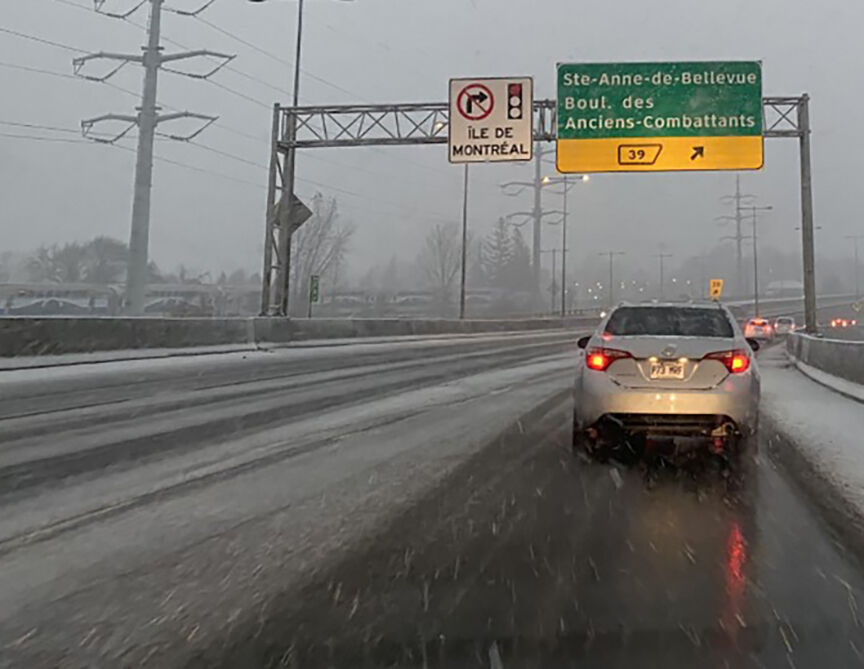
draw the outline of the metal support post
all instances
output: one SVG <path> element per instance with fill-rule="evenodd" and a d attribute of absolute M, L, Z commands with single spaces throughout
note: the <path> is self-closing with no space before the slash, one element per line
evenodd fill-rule
<path fill-rule="evenodd" d="M 541 144 L 537 142 L 535 148 L 535 168 L 534 187 L 533 194 L 534 198 L 532 211 L 533 221 L 533 231 L 532 264 L 534 288 L 537 298 L 541 292 L 540 286 L 542 215 L 542 161 L 543 153 Z"/>
<path fill-rule="evenodd" d="M 460 296 L 459 319 L 465 319 L 466 293 L 467 257 L 467 240 L 468 198 L 469 176 L 469 164 L 465 162 L 464 169 L 463 194 L 462 221 L 461 265 L 460 288 Z"/>
<path fill-rule="evenodd" d="M 804 300 L 805 314 L 805 328 L 807 333 L 814 335 L 817 331 L 814 240 L 811 161 L 810 140 L 809 96 L 805 94 L 798 100 L 797 109 L 800 155 L 801 195 L 803 267 Z"/>
<path fill-rule="evenodd" d="M 563 188 L 562 219 L 562 239 L 561 284 L 561 303 L 560 314 L 563 320 L 566 314 L 566 307 L 565 303 L 566 291 L 566 266 L 567 244 L 567 199 L 568 179 L 566 175 L 562 178 Z"/>
<path fill-rule="evenodd" d="M 278 267 L 276 284 L 277 288 L 277 314 L 281 316 L 289 316 L 291 257 L 292 226 L 296 163 L 296 147 L 290 146 L 286 152 L 283 171 L 282 209 L 285 213 L 279 236 L 279 248 L 280 262 Z M 299 0 L 298 7 L 293 86 L 293 108 L 299 105 L 300 66 L 302 50 L 302 35 L 304 0 Z M 286 132 L 289 142 L 293 143 L 297 134 L 297 116 L 293 111 L 288 114 Z"/>
<path fill-rule="evenodd" d="M 274 107 L 274 112 L 271 133 L 271 155 L 268 179 L 267 202 L 265 214 L 264 264 L 262 274 L 262 287 L 260 316 L 269 316 L 271 308 L 271 288 L 273 261 L 274 232 L 276 228 L 276 208 L 275 203 L 279 154 L 277 147 L 279 132 L 279 124 L 280 116 L 278 102 Z"/>

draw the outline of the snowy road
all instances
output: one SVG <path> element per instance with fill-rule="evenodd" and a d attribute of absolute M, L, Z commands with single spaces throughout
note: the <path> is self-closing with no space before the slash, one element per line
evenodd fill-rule
<path fill-rule="evenodd" d="M 574 335 L 559 332 L 526 335 L 450 337 L 337 346 L 300 346 L 282 350 L 13 371 L 0 374 L 0 658 L 6 666 L 54 666 L 63 659 L 71 666 L 104 666 L 177 663 L 190 651 L 212 645 L 227 629 L 265 614 L 270 601 L 284 589 L 349 553 L 360 539 L 442 478 L 529 410 L 567 388 L 575 358 Z"/>
<path fill-rule="evenodd" d="M 288 666 L 579 667 L 853 667 L 864 663 L 864 633 L 859 606 L 864 599 L 862 565 L 808 503 L 804 495 L 763 454 L 743 477 L 729 479 L 702 461 L 681 469 L 606 466 L 574 460 L 569 453 L 568 403 L 548 415 L 529 448 L 515 436 L 500 450 L 475 460 L 450 479 L 448 486 L 403 515 L 376 543 L 305 587 L 283 597 L 278 614 L 259 627 L 241 628 L 202 661 L 207 667 L 278 666 L 279 659 L 290 658 Z"/>
<path fill-rule="evenodd" d="M 574 460 L 569 452 L 569 385 L 575 353 L 572 336 L 548 333 L 515 337 L 460 337 L 392 344 L 366 344 L 13 372 L 0 375 L 0 505 L 0 661 L 5 666 L 280 666 L 515 666 L 854 666 L 864 657 L 864 634 L 858 609 L 864 595 L 860 564 L 763 453 L 743 477 L 728 479 L 705 463 L 678 470 L 608 466 Z"/>

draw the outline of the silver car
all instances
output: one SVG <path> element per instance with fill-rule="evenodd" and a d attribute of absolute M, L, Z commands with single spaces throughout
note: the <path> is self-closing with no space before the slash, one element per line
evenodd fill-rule
<path fill-rule="evenodd" d="M 653 304 L 621 304 L 604 318 L 593 335 L 581 338 L 578 344 L 583 350 L 576 378 L 573 441 L 574 451 L 584 451 L 598 456 L 608 454 L 611 449 L 626 447 L 638 455 L 655 442 L 671 443 L 676 449 L 706 445 L 715 453 L 736 456 L 757 432 L 760 377 L 755 354 L 760 344 L 745 338 L 731 313 L 719 304 Z"/>

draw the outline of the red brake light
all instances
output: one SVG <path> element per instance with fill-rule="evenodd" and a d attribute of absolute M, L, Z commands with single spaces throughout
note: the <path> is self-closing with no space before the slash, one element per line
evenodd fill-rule
<path fill-rule="evenodd" d="M 706 355 L 704 359 L 718 360 L 724 364 L 729 372 L 734 374 L 746 372 L 750 366 L 750 355 L 744 350 L 739 350 L 722 351 L 713 353 Z"/>
<path fill-rule="evenodd" d="M 628 352 L 615 349 L 601 348 L 591 348 L 586 353 L 586 364 L 588 368 L 597 371 L 605 371 L 614 361 L 619 359 L 630 358 L 631 356 Z"/>

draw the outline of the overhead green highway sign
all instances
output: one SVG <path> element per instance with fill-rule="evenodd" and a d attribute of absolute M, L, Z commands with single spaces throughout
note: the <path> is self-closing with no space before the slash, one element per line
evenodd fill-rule
<path fill-rule="evenodd" d="M 756 61 L 727 61 L 721 62 L 635 63 L 594 63 L 558 64 L 557 128 L 557 165 L 561 172 L 583 172 L 760 169 L 763 163 L 763 131 L 761 63 Z"/>

